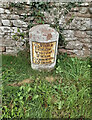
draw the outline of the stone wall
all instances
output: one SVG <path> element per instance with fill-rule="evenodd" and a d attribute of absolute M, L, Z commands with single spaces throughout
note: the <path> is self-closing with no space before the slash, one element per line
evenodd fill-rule
<path fill-rule="evenodd" d="M 0 3 L 0 51 L 1 51 L 5 54 L 16 54 L 19 50 L 23 50 L 25 47 L 25 42 L 27 38 L 28 40 L 28 37 L 24 36 L 26 37 L 22 40 L 17 40 L 19 41 L 14 40 L 12 36 L 16 34 L 19 27 L 20 31 L 21 32 L 22 32 L 26 33 L 27 31 L 27 26 L 28 24 L 22 20 L 21 21 L 22 15 L 19 13 L 18 15 L 16 11 L 15 12 L 10 9 L 10 7 L 9 3 Z"/>
<path fill-rule="evenodd" d="M 76 55 L 82 57 L 86 57 L 90 55 L 91 44 L 92 32 L 92 23 L 91 25 L 92 9 L 91 2 L 87 3 L 83 3 L 79 6 L 72 8 L 68 14 L 64 15 L 64 5 L 67 3 L 55 3 L 53 8 L 52 6 L 51 10 L 50 8 L 50 12 L 44 11 L 40 11 L 44 14 L 45 18 L 45 23 L 51 24 L 55 24 L 56 18 L 59 23 L 60 28 L 63 28 L 62 34 L 64 37 L 66 44 L 66 46 L 63 46 L 67 53 L 68 52 L 73 55 Z M 28 32 L 28 26 L 30 22 L 31 19 L 31 22 L 34 18 L 30 16 L 31 11 L 30 8 L 29 4 L 22 5 L 24 6 L 23 9 L 20 9 L 16 7 L 12 7 L 11 8 L 10 3 L 1 3 L 0 1 L 0 52 L 2 52 L 4 54 L 17 54 L 17 52 L 26 48 L 26 41 L 30 40 L 29 39 Z M 19 28 L 21 33 L 24 33 L 24 37 L 17 40 L 14 39 L 13 36 L 14 35 L 18 32 L 18 28 Z M 63 45 L 59 46 L 59 51 L 63 52 L 62 46 Z M 29 17 L 28 16 L 25 20 L 24 17 L 25 15 L 29 15 Z M 36 24 L 34 19 L 33 23 Z"/>
<path fill-rule="evenodd" d="M 92 31 L 92 21 L 91 23 L 92 15 L 92 8 L 91 4 L 87 3 L 82 3 L 80 7 L 76 7 L 71 9 L 71 11 L 62 19 L 61 17 L 60 21 L 60 25 L 62 26 L 66 26 L 64 28 L 63 34 L 65 38 L 66 43 L 67 41 L 66 49 L 68 49 L 68 51 L 72 52 L 79 56 L 88 56 L 90 55 L 91 47 Z M 69 24 L 67 24 L 67 22 L 73 15 L 73 19 L 71 23 Z"/>

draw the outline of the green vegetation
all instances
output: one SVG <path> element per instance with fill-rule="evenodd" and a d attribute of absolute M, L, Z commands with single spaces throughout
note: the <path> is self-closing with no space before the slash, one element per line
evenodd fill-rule
<path fill-rule="evenodd" d="M 2 101 L 2 118 L 5 119 L 10 118 L 10 119 L 14 118 L 16 119 L 23 118 L 21 119 L 30 118 L 87 118 L 92 119 L 91 114 L 92 110 L 91 109 L 91 99 L 90 92 L 91 94 L 90 85 L 90 71 L 91 67 L 90 63 L 91 61 L 88 57 L 84 60 L 76 58 L 71 58 L 65 54 L 66 55 L 59 55 L 57 59 L 57 61 L 56 68 L 50 72 L 46 71 L 38 72 L 40 71 L 32 70 L 31 68 L 29 52 L 29 48 L 27 48 L 27 51 L 21 52 L 17 56 L 3 55 L 2 58 L 3 62 L 2 63 L 2 96 L 3 94 Z M 52 6 L 52 9 L 54 4 L 53 4 L 49 2 L 40 2 L 36 3 L 32 2 L 31 4 L 30 2 L 30 14 L 25 13 L 23 20 L 25 21 L 28 17 L 32 17 L 34 18 L 30 20 L 28 27 L 29 28 L 33 27 L 36 24 L 43 24 L 47 23 L 47 22 L 43 13 L 45 11 L 50 12 Z M 60 28 L 59 24 L 58 23 L 58 18 L 56 18 L 54 22 L 55 24 L 53 25 L 49 23 L 51 27 L 53 27 L 59 32 L 60 36 L 59 41 L 59 45 L 61 45 L 65 44 L 64 42 L 64 38 L 62 34 L 62 32 L 64 28 Z M 81 3 L 75 4 L 77 3 L 69 3 L 64 6 L 65 9 L 64 14 L 64 15 L 68 14 L 71 9 L 71 8 L 75 7 Z M 18 30 L 13 37 L 15 40 L 24 39 L 25 34 L 23 33 L 18 29 Z M 25 7 L 26 3 L 22 4 L 18 2 L 19 3 L 11 3 L 11 7 L 16 7 L 20 10 L 25 10 L 26 8 Z M 74 16 L 72 15 L 67 24 L 68 24 L 73 20 Z M 57 9 L 61 9 L 60 7 Z"/>
<path fill-rule="evenodd" d="M 28 28 L 29 29 L 34 26 L 38 24 L 48 24 L 59 32 L 59 45 L 65 47 L 66 45 L 65 39 L 63 35 L 62 34 L 62 30 L 63 32 L 64 28 L 66 25 L 71 23 L 75 16 L 74 17 L 74 13 L 66 23 L 64 27 L 63 25 L 62 29 L 59 24 L 59 18 L 62 16 L 60 15 L 57 17 L 58 10 L 59 12 L 63 7 L 63 11 L 62 15 L 65 16 L 70 12 L 72 8 L 79 6 L 82 3 L 80 2 L 68 2 L 62 6 L 63 5 L 59 6 L 56 6 L 56 2 L 29 2 L 31 3 L 27 6 L 30 8 L 28 8 L 30 12 L 29 13 L 25 11 L 26 8 L 27 10 L 26 6 L 26 2 L 21 3 L 19 2 L 15 3 L 11 2 L 10 5 L 11 10 L 13 10 L 13 8 L 17 8 L 19 10 L 24 10 L 25 15 L 24 13 L 23 17 L 23 21 L 27 21 L 27 20 L 29 21 Z M 14 36 L 13 34 L 13 38 L 16 40 L 23 38 L 22 39 L 24 38 L 24 33 L 21 33 L 18 29 L 17 34 L 16 32 Z M 50 23 L 46 18 L 47 18 L 44 14 L 45 11 L 47 13 L 47 17 L 49 13 L 49 15 L 52 15 L 52 11 L 53 11 L 54 19 L 54 24 Z M 53 10 L 53 8 L 56 8 L 56 10 Z M 30 20 L 27 19 L 31 18 L 30 19 Z M 27 34 L 28 36 L 28 33 Z"/>
<path fill-rule="evenodd" d="M 4 119 L 7 118 L 20 118 L 24 119 L 29 117 L 30 118 L 87 118 L 91 119 L 91 106 L 90 87 L 90 67 L 91 69 L 90 63 L 90 59 L 88 58 L 84 60 L 76 58 L 71 58 L 66 55 L 59 55 L 57 59 L 57 63 L 56 68 L 52 71 L 51 72 L 45 71 L 40 72 L 38 71 L 32 70 L 30 66 L 31 66 L 30 61 L 29 54 L 25 54 L 28 52 L 23 53 L 18 55 L 17 57 L 15 56 L 3 55 L 2 57 L 3 61 L 2 68 L 2 79 L 3 83 L 2 94 L 3 95 L 2 102 L 3 107 L 2 108 L 2 116 Z M 24 80 L 28 80 L 28 78 L 30 82 L 26 83 L 26 82 L 23 83 Z M 23 84 L 18 84 L 18 83 L 22 83 Z"/>

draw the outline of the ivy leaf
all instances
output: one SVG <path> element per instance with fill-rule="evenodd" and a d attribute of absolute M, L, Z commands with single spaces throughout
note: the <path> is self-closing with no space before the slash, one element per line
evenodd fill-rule
<path fill-rule="evenodd" d="M 20 32 L 20 29 L 18 27 L 17 32 Z"/>

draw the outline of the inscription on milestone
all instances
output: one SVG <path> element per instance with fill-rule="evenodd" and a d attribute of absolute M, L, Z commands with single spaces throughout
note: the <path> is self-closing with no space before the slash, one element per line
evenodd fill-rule
<path fill-rule="evenodd" d="M 32 42 L 32 60 L 34 64 L 50 64 L 54 63 L 55 59 L 55 52 L 56 42 L 44 43 L 36 42 Z"/>

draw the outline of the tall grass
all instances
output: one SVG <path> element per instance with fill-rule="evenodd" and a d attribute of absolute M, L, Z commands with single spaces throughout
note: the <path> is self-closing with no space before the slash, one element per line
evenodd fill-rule
<path fill-rule="evenodd" d="M 43 72 L 36 71 L 31 69 L 30 62 L 28 62 L 29 58 L 27 60 L 26 56 L 22 55 L 17 57 L 4 55 L 3 58 L 2 72 L 3 72 L 2 78 L 3 84 L 3 88 L 2 92 L 3 96 L 2 103 L 3 107 L 2 108 L 2 118 L 4 119 L 8 118 L 12 119 L 13 118 L 17 119 L 22 118 L 22 119 L 29 118 L 90 118 L 91 120 L 91 102 L 90 91 L 91 93 L 90 86 L 90 71 L 91 67 L 89 61 L 90 63 L 90 58 L 84 59 L 86 60 L 75 58 L 71 58 L 66 55 L 62 55 L 58 57 L 56 67 L 53 71 L 49 72 L 47 72 L 41 71 Z M 19 82 L 27 78 L 28 78 L 33 81 L 32 82 L 21 86 L 9 86 L 10 82 L 12 84 L 16 82 Z M 54 78 L 52 79 L 57 78 L 55 82 L 49 83 L 45 78 L 49 76 L 51 76 Z"/>

